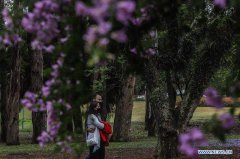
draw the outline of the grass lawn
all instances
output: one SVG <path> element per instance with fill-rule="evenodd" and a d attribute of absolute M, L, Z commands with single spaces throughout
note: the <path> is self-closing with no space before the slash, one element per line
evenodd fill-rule
<path fill-rule="evenodd" d="M 0 144 L 0 154 L 3 153 L 18 153 L 27 152 L 25 153 L 32 152 L 51 152 L 53 151 L 55 146 L 52 144 L 50 144 L 43 148 L 39 147 L 39 145 L 35 144 L 26 144 L 14 146 L 6 146 L 2 144 Z"/>
<path fill-rule="evenodd" d="M 227 112 L 230 108 L 227 107 L 221 110 L 218 110 L 212 107 L 198 107 L 194 113 L 192 120 L 193 121 L 199 121 L 206 120 L 210 119 L 213 114 L 216 113 L 220 113 Z M 132 121 L 144 122 L 145 116 L 145 102 L 143 101 L 138 101 L 134 102 L 134 104 L 132 117 Z M 240 113 L 240 106 L 237 110 L 237 113 Z"/>

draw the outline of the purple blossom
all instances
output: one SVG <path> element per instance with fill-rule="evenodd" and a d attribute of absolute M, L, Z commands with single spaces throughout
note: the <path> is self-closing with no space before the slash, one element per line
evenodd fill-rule
<path fill-rule="evenodd" d="M 2 14 L 5 26 L 8 30 L 12 31 L 14 26 L 13 23 L 13 22 L 8 9 L 6 8 L 5 7 L 2 11 Z"/>
<path fill-rule="evenodd" d="M 146 50 L 147 55 L 152 56 L 156 54 L 156 50 L 152 48 L 150 48 Z"/>
<path fill-rule="evenodd" d="M 45 131 L 43 131 L 39 137 L 37 139 L 39 142 L 40 147 L 42 147 L 47 143 L 50 141 L 52 141 L 52 139 L 50 135 Z"/>
<path fill-rule="evenodd" d="M 69 104 L 67 102 L 65 106 L 67 110 L 69 110 L 73 107 Z"/>
<path fill-rule="evenodd" d="M 98 27 L 98 29 L 97 29 L 99 34 L 101 35 L 105 35 L 111 30 L 112 26 L 112 24 L 108 22 L 101 22 Z"/>
<path fill-rule="evenodd" d="M 61 123 L 60 123 L 57 115 L 54 111 L 50 111 L 48 114 L 48 124 L 47 133 L 48 131 L 50 135 L 53 136 L 57 135 L 59 129 L 61 125 Z"/>
<path fill-rule="evenodd" d="M 62 54 L 60 58 L 58 58 L 57 63 L 60 67 L 61 66 L 63 65 L 64 59 L 62 58 L 63 56 Z"/>
<path fill-rule="evenodd" d="M 21 104 L 27 108 L 27 109 L 31 110 L 33 106 L 32 102 L 30 100 L 26 99 L 22 99 L 21 102 Z"/>
<path fill-rule="evenodd" d="M 205 103 L 210 106 L 215 106 L 217 108 L 223 108 L 224 106 L 224 102 L 223 102 L 221 97 L 220 96 L 218 97 L 211 97 L 213 98 L 207 97 Z"/>
<path fill-rule="evenodd" d="M 194 157 L 192 158 L 197 157 L 198 153 L 197 154 L 197 149 L 193 147 L 188 144 L 183 144 L 179 147 L 179 151 L 190 157 Z"/>
<path fill-rule="evenodd" d="M 75 5 L 75 9 L 76 15 L 81 16 L 83 16 L 89 14 L 89 8 L 87 7 L 86 6 L 83 2 L 78 1 Z"/>
<path fill-rule="evenodd" d="M 116 14 L 116 19 L 125 25 L 128 25 L 128 21 L 132 19 L 132 14 L 134 11 L 136 7 L 136 5 L 134 1 L 121 1 L 117 3 Z"/>
<path fill-rule="evenodd" d="M 53 111 L 53 103 L 51 101 L 47 101 L 46 104 L 46 109 L 51 112 Z"/>
<path fill-rule="evenodd" d="M 44 50 L 45 46 L 46 45 L 50 43 L 54 38 L 56 38 L 60 31 L 59 31 L 58 27 L 58 23 L 60 19 L 57 15 L 59 11 L 59 5 L 53 0 L 41 0 L 43 1 L 38 1 L 35 5 L 33 11 L 26 14 L 24 18 L 22 20 L 22 25 L 26 31 L 34 35 L 35 35 L 35 37 L 31 45 L 33 49 L 38 50 Z"/>
<path fill-rule="evenodd" d="M 99 46 L 104 47 L 109 43 L 109 40 L 107 38 L 103 38 L 99 40 L 99 43 L 98 41 Z"/>
<path fill-rule="evenodd" d="M 150 37 L 153 38 L 156 36 L 156 32 L 152 30 L 149 32 Z"/>
<path fill-rule="evenodd" d="M 34 32 L 36 28 L 33 27 L 36 25 L 32 24 L 32 21 L 34 21 L 34 17 L 35 15 L 34 14 L 30 12 L 31 13 L 29 13 L 26 15 L 25 16 L 22 20 L 22 25 L 27 32 Z"/>
<path fill-rule="evenodd" d="M 222 8 L 225 8 L 227 4 L 227 0 L 213 0 L 213 4 Z"/>
<path fill-rule="evenodd" d="M 45 83 L 46 86 L 51 87 L 55 82 L 55 80 L 53 79 L 49 80 L 48 79 Z"/>
<path fill-rule="evenodd" d="M 94 7 L 89 9 L 89 15 L 98 23 L 102 22 L 103 20 L 104 22 L 105 17 L 109 16 L 108 15 L 108 11 L 109 5 L 106 3 L 101 3 L 99 4 Z"/>
<path fill-rule="evenodd" d="M 87 41 L 87 43 L 91 45 L 96 41 L 97 37 L 97 28 L 94 26 L 93 26 L 89 28 L 88 29 L 86 33 L 83 38 L 84 38 L 85 41 Z"/>
<path fill-rule="evenodd" d="M 37 50 L 42 50 L 44 48 L 44 44 L 38 40 L 35 40 L 31 42 L 31 45 L 32 49 Z"/>
<path fill-rule="evenodd" d="M 62 43 L 64 43 L 68 41 L 69 37 L 68 35 L 67 37 L 61 38 L 60 41 Z"/>
<path fill-rule="evenodd" d="M 52 45 L 48 45 L 50 46 L 45 46 L 43 49 L 48 53 L 52 53 L 54 51 L 55 47 Z"/>
<path fill-rule="evenodd" d="M 55 78 L 57 78 L 59 76 L 59 72 L 60 71 L 56 70 L 52 72 L 51 71 L 51 76 Z"/>
<path fill-rule="evenodd" d="M 28 91 L 27 91 L 24 96 L 33 102 L 37 101 L 36 100 L 36 96 L 37 97 L 35 93 Z"/>
<path fill-rule="evenodd" d="M 11 46 L 13 44 L 10 36 L 11 35 L 5 34 L 3 38 L 3 44 L 9 46 Z"/>
<path fill-rule="evenodd" d="M 111 34 L 111 38 L 117 41 L 117 42 L 124 43 L 127 41 L 127 36 L 124 30 L 118 30 L 120 31 L 116 31 Z"/>
<path fill-rule="evenodd" d="M 194 128 L 192 129 L 186 133 L 180 134 L 179 139 L 179 151 L 190 157 L 196 157 L 198 155 L 197 152 L 197 148 L 193 147 L 195 143 L 196 144 L 201 145 L 207 144 L 207 142 L 204 136 L 204 135 L 201 130 L 197 128 Z"/>
<path fill-rule="evenodd" d="M 40 106 L 39 111 L 46 111 L 47 109 L 46 110 L 46 105 L 42 99 L 38 99 L 37 104 Z"/>
<path fill-rule="evenodd" d="M 52 101 L 48 100 L 49 101 L 43 101 L 47 98 L 40 99 L 35 93 L 30 92 L 26 92 L 25 94 L 25 98 L 20 102 L 23 104 L 32 111 L 35 112 L 43 111 L 47 111 L 48 115 L 47 120 L 47 130 L 42 132 L 42 134 L 38 137 L 39 145 L 42 147 L 46 144 L 53 141 L 57 138 L 58 132 L 61 126 L 61 122 L 59 118 L 59 113 L 60 115 L 61 111 L 54 108 L 54 104 L 56 104 L 56 101 Z M 46 97 L 50 94 L 51 88 L 55 82 L 56 80 L 56 76 L 53 77 L 53 78 L 45 82 L 45 84 L 42 88 L 42 92 L 41 90 L 42 95 Z M 61 55 L 58 59 L 56 63 L 57 64 L 52 65 L 53 73 L 59 73 L 59 69 L 63 64 L 64 58 L 64 54 L 61 53 Z M 71 109 L 71 106 L 62 99 L 58 100 L 64 109 L 64 106 L 67 110 Z M 63 149 L 67 150 L 65 145 L 63 145 Z M 67 139 L 66 139 L 67 142 L 69 140 Z"/>
<path fill-rule="evenodd" d="M 43 96 L 47 97 L 50 93 L 50 88 L 47 86 L 43 86 L 42 88 L 42 92 Z"/>
<path fill-rule="evenodd" d="M 137 49 L 136 48 L 132 48 L 131 50 L 130 48 L 130 52 L 134 54 L 137 54 Z"/>
<path fill-rule="evenodd" d="M 59 65 L 57 64 L 53 64 L 52 67 L 53 70 L 58 70 L 59 69 Z"/>
<path fill-rule="evenodd" d="M 218 95 L 218 93 L 216 89 L 211 87 L 207 88 L 204 92 L 203 95 L 210 98 L 213 97 L 217 97 Z"/>
<path fill-rule="evenodd" d="M 4 45 L 9 46 L 16 45 L 22 41 L 21 37 L 19 35 L 15 34 L 10 34 L 12 35 L 8 34 L 5 34 L 2 38 L 1 36 L 1 40 L 0 43 L 1 41 Z"/>
<path fill-rule="evenodd" d="M 131 20 L 132 24 L 136 26 L 140 26 L 142 23 L 142 18 L 132 18 Z"/>
<path fill-rule="evenodd" d="M 185 144 L 190 142 L 191 138 L 189 134 L 185 133 L 186 134 L 180 134 L 179 139 L 180 143 Z"/>
<path fill-rule="evenodd" d="M 219 120 L 221 121 L 223 128 L 228 129 L 233 128 L 236 123 L 232 115 L 228 113 L 224 113 L 219 116 Z"/>
<path fill-rule="evenodd" d="M 15 45 L 22 41 L 22 39 L 19 35 L 15 34 L 13 35 L 12 36 L 12 40 L 14 44 Z"/>
<path fill-rule="evenodd" d="M 214 106 L 218 108 L 220 108 L 224 107 L 224 102 L 222 100 L 221 96 L 219 96 L 217 90 L 214 88 L 210 88 L 212 87 L 208 88 L 204 91 L 203 95 L 206 97 L 206 101 L 205 102 L 207 105 Z"/>
<path fill-rule="evenodd" d="M 207 142 L 204 136 L 204 135 L 200 129 L 196 128 L 192 128 L 190 132 L 189 132 L 191 136 L 191 139 L 195 142 L 199 143 L 199 144 L 203 145 L 207 144 Z"/>
<path fill-rule="evenodd" d="M 148 7 L 143 7 L 145 8 L 141 8 L 140 11 L 143 17 L 147 17 L 148 16 L 148 12 L 147 11 Z"/>

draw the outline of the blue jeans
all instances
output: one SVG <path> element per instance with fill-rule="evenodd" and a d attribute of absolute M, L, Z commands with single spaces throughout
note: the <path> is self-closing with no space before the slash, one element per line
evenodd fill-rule
<path fill-rule="evenodd" d="M 100 144 L 100 148 L 93 153 L 94 146 L 91 146 L 89 147 L 90 149 L 89 159 L 105 159 L 105 145 L 103 141 L 101 140 Z"/>
<path fill-rule="evenodd" d="M 89 155 L 84 158 L 86 159 L 91 159 Z"/>

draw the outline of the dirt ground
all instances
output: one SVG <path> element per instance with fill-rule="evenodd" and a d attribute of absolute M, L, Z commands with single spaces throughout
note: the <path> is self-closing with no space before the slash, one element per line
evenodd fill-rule
<path fill-rule="evenodd" d="M 106 150 L 106 159 L 155 159 L 153 156 L 154 152 L 154 148 L 140 148 L 136 149 L 116 149 Z M 13 153 L 11 154 L 0 154 L 0 159 L 50 159 L 78 159 L 72 155 L 68 154 L 57 153 Z M 233 155 L 202 155 L 197 158 L 202 159 L 239 159 L 240 157 L 240 148 L 238 147 L 233 147 L 229 148 L 225 147 L 207 147 L 209 148 L 204 148 L 202 149 L 220 150 L 224 150 L 229 149 L 233 150 Z M 85 152 L 79 159 L 84 159 L 87 154 L 87 152 Z M 180 159 L 189 159 L 186 157 L 181 155 Z"/>

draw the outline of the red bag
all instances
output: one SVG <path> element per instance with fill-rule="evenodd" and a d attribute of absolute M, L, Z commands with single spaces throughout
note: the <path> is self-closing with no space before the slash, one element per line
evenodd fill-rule
<path fill-rule="evenodd" d="M 108 139 L 110 134 L 112 134 L 112 129 L 111 125 L 107 122 L 101 122 L 104 124 L 104 128 L 101 130 L 100 131 L 100 136 L 102 140 L 105 144 L 105 146 L 109 146 L 109 140 Z"/>

